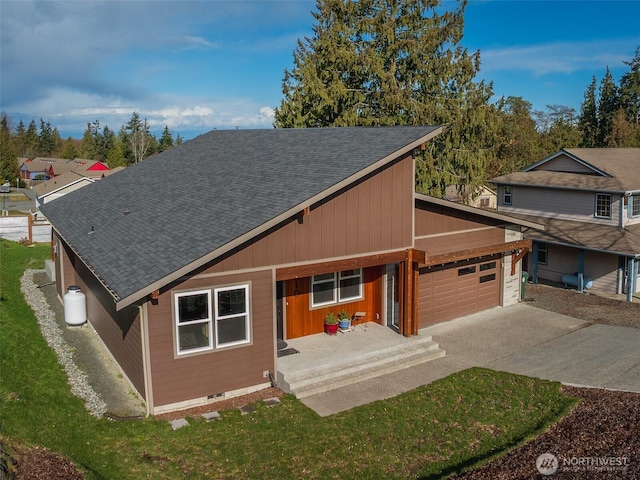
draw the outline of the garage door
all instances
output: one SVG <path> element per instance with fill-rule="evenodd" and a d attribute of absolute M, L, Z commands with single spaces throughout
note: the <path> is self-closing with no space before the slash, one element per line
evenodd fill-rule
<path fill-rule="evenodd" d="M 418 306 L 419 310 L 419 324 L 420 328 L 494 307 L 500 305 L 501 265 L 501 256 L 491 256 L 473 260 L 420 269 Z"/>

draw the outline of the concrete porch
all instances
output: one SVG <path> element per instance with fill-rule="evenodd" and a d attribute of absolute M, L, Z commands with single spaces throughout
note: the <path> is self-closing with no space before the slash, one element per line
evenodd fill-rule
<path fill-rule="evenodd" d="M 277 382 L 279 387 L 301 398 L 332 390 L 427 362 L 446 355 L 430 335 L 421 335 L 407 338 L 398 334 L 389 328 L 370 322 L 353 327 L 349 332 L 339 332 L 334 337 L 323 333 L 287 340 L 288 348 L 293 348 L 299 352 L 277 358 Z"/>

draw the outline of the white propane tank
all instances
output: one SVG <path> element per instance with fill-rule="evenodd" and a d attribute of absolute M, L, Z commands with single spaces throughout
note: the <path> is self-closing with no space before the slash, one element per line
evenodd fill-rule
<path fill-rule="evenodd" d="M 86 297 L 84 293 L 82 293 L 80 287 L 75 285 L 73 285 L 68 287 L 67 292 L 64 296 L 64 300 L 65 322 L 71 326 L 81 326 L 87 321 L 86 308 Z"/>

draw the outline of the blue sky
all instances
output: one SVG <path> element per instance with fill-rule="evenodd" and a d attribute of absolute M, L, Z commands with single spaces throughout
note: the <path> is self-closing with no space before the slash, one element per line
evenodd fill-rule
<path fill-rule="evenodd" d="M 294 0 L 214 1 L 58 1 L 0 0 L 0 110 L 8 114 L 14 123 L 43 119 L 58 127 L 62 136 L 80 138 L 88 122 L 96 120 L 116 131 L 136 112 L 148 120 L 156 135 L 166 126 L 186 139 L 215 128 L 271 128 L 274 110 L 282 99 L 281 85 L 285 68 L 292 68 L 292 55 L 298 38 L 311 35 L 315 1 Z M 533 104 L 533 110 L 544 110 L 546 105 L 567 105 L 579 111 L 585 90 L 594 75 L 599 83 L 608 65 L 616 80 L 629 69 L 621 62 L 631 60 L 640 44 L 640 0 L 535 0 L 470 0 L 466 11 L 463 44 L 471 53 L 480 49 L 482 66 L 478 78 L 493 81 L 496 96 L 520 96 Z M 456 3 L 446 0 L 445 6 L 452 9 Z"/>

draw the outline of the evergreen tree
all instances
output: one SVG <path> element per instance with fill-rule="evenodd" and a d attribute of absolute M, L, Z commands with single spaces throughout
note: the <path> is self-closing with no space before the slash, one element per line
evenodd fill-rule
<path fill-rule="evenodd" d="M 168 126 L 165 126 L 163 131 L 159 142 L 159 146 L 158 150 L 161 152 L 173 147 L 173 138 Z"/>
<path fill-rule="evenodd" d="M 97 120 L 92 123 L 87 123 L 87 127 L 83 133 L 83 136 L 81 140 L 80 153 L 81 157 L 87 159 L 93 160 L 97 158 L 98 154 L 98 147 L 96 144 L 95 131 L 95 127 L 97 123 L 99 127 L 99 123 Z"/>
<path fill-rule="evenodd" d="M 0 185 L 7 181 L 11 182 L 20 177 L 19 176 L 19 169 L 14 141 L 10 131 L 9 120 L 6 114 L 2 113 L 0 120 Z"/>
<path fill-rule="evenodd" d="M 613 119 L 620 105 L 616 84 L 608 67 L 607 67 L 605 75 L 602 80 L 600 86 L 598 108 L 598 131 L 597 146 L 602 147 L 607 146 L 611 135 Z"/>
<path fill-rule="evenodd" d="M 107 154 L 106 161 L 110 169 L 112 169 L 121 166 L 126 166 L 127 162 L 124 155 L 122 147 L 122 142 L 114 135 L 113 141 L 110 149 Z"/>
<path fill-rule="evenodd" d="M 632 124 L 638 126 L 640 125 L 640 46 L 635 50 L 635 57 L 629 62 L 623 62 L 631 69 L 622 75 L 619 84 L 619 98 L 621 107 L 625 110 L 627 120 Z"/>
<path fill-rule="evenodd" d="M 536 129 L 536 124 L 532 117 L 532 104 L 521 97 L 510 96 L 499 100 L 497 106 L 502 118 L 500 134 L 502 141 L 497 154 L 496 161 L 490 166 L 488 174 L 492 177 L 517 171 L 541 158 L 541 150 L 539 134 Z"/>
<path fill-rule="evenodd" d="M 24 147 L 25 149 L 23 157 L 35 158 L 38 154 L 38 148 L 39 138 L 37 129 L 36 124 L 33 118 L 26 131 Z"/>
<path fill-rule="evenodd" d="M 593 75 L 592 81 L 585 92 L 583 101 L 581 105 L 581 112 L 578 125 L 581 132 L 582 138 L 580 145 L 581 147 L 588 148 L 596 147 L 598 144 L 598 115 L 596 99 L 596 79 Z"/>
<path fill-rule="evenodd" d="M 23 121 L 21 119 L 18 125 L 15 130 L 15 133 L 13 137 L 16 150 L 18 157 L 28 157 L 28 150 L 26 146 L 26 139 L 27 131 Z"/>
<path fill-rule="evenodd" d="M 417 165 L 417 185 L 420 191 L 440 195 L 449 184 L 466 184 L 473 187 L 485 182 L 487 165 L 493 160 L 498 145 L 497 136 L 498 122 L 497 109 L 488 103 L 493 85 L 473 82 L 480 64 L 479 51 L 471 55 L 460 45 L 466 0 L 462 0 L 454 10 L 443 12 L 440 0 L 317 0 L 312 37 L 299 41 L 293 55 L 294 69 L 285 71 L 283 85 L 284 99 L 276 110 L 275 127 L 306 127 L 372 125 L 444 125 L 447 131 L 434 139 Z"/>
<path fill-rule="evenodd" d="M 79 157 L 77 148 L 74 141 L 72 137 L 68 137 L 64 144 L 60 153 L 60 158 L 72 160 Z"/>
<path fill-rule="evenodd" d="M 53 129 L 50 122 L 45 122 L 41 117 L 40 122 L 40 130 L 38 138 L 38 151 L 40 155 L 51 157 L 56 150 L 56 140 Z"/>

